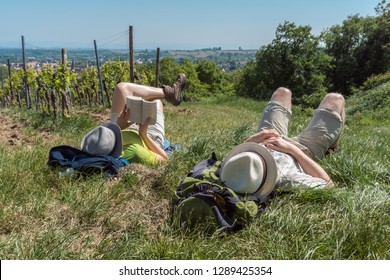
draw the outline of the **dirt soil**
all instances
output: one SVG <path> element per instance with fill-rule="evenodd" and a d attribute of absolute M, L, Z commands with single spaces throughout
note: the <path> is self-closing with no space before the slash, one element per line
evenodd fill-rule
<path fill-rule="evenodd" d="M 5 113 L 0 110 L 0 143 L 3 144 L 5 143 L 11 146 L 17 146 L 23 144 L 33 143 L 33 139 L 29 136 L 23 135 L 21 128 L 24 125 L 13 119 Z M 100 124 L 107 123 L 109 120 L 109 110 L 103 110 L 96 112 L 90 112 L 93 118 Z M 33 136 L 33 138 L 39 137 L 43 137 L 42 139 L 49 141 L 55 140 L 60 136 L 47 133 L 51 130 L 47 128 L 37 129 L 37 135 Z M 75 111 L 74 114 L 76 114 L 79 112 Z"/>
<path fill-rule="evenodd" d="M 19 145 L 25 143 L 30 143 L 31 139 L 28 137 L 23 135 L 21 132 L 20 126 L 9 117 L 4 115 L 0 113 L 0 143 L 6 143 L 10 145 Z"/>

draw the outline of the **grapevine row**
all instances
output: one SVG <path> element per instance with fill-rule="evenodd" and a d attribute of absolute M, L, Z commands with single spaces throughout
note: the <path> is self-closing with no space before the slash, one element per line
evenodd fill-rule
<path fill-rule="evenodd" d="M 58 116 L 60 109 L 63 116 L 71 114 L 71 108 L 74 106 L 90 106 L 101 105 L 103 100 L 100 94 L 99 81 L 97 77 L 97 68 L 93 66 L 83 69 L 78 73 L 70 69 L 69 62 L 59 64 L 55 70 L 51 65 L 47 65 L 38 72 L 31 68 L 26 68 L 26 74 L 23 69 L 13 71 L 10 76 L 3 84 L 3 88 L 0 92 L 0 103 L 1 107 L 17 106 L 24 108 L 29 104 L 38 111 L 45 111 L 54 117 L 54 121 L 58 122 Z M 102 82 L 103 86 L 105 106 L 111 107 L 112 93 L 117 83 L 123 81 L 129 81 L 129 63 L 121 61 L 111 61 L 101 65 Z M 138 78 L 137 83 L 152 84 L 152 80 L 153 66 L 140 65 L 136 70 L 136 78 Z M 24 79 L 26 75 L 29 95 L 29 100 L 26 99 Z"/>

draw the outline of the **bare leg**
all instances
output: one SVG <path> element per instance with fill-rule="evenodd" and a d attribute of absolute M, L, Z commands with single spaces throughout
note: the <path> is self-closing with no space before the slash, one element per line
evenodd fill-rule
<path fill-rule="evenodd" d="M 181 103 L 182 99 L 182 92 L 184 88 L 186 83 L 186 79 L 184 74 L 178 74 L 175 81 L 172 86 L 165 85 L 161 88 L 147 86 L 124 82 L 120 83 L 116 86 L 113 94 L 113 98 L 110 118 L 112 123 L 116 123 L 117 119 L 120 115 L 126 103 L 126 96 L 135 96 L 140 97 L 145 100 L 159 100 L 157 109 L 162 112 L 163 108 L 162 100 L 163 98 L 173 105 L 177 106 Z"/>
<path fill-rule="evenodd" d="M 292 94 L 290 90 L 283 87 L 279 87 L 273 94 L 269 102 L 265 108 L 262 114 L 259 124 L 258 128 L 258 132 L 267 129 L 273 129 L 277 131 L 281 135 L 288 136 L 288 125 L 291 114 L 291 98 Z"/>
<path fill-rule="evenodd" d="M 331 110 L 337 112 L 340 116 L 342 120 L 343 124 L 345 124 L 345 100 L 343 96 L 341 94 L 337 93 L 328 93 L 324 98 L 320 104 L 318 108 L 322 108 Z"/>
<path fill-rule="evenodd" d="M 141 85 L 136 84 L 132 83 L 126 83 L 122 82 L 117 85 L 113 94 L 113 99 L 112 104 L 111 113 L 121 113 L 126 102 L 126 96 L 135 96 L 140 97 L 146 100 L 153 100 L 160 99 L 164 98 L 164 93 L 162 88 L 158 88 Z"/>
<path fill-rule="evenodd" d="M 336 93 L 328 93 L 321 102 L 303 133 L 297 136 L 296 139 L 299 143 L 308 148 L 314 158 L 319 159 L 330 149 L 335 148 L 341 135 L 345 122 L 345 101 L 343 95 Z"/>
<path fill-rule="evenodd" d="M 120 82 L 122 83 L 118 83 L 114 90 L 112 104 L 110 119 L 111 122 L 116 123 L 117 119 L 121 113 L 126 103 L 126 96 L 135 96 L 140 97 L 146 100 L 159 100 L 157 108 L 159 111 L 163 111 L 163 105 L 161 99 L 164 98 L 164 93 L 162 88 L 151 87 L 147 86 L 130 83 Z"/>
<path fill-rule="evenodd" d="M 331 110 L 337 112 L 340 116 L 342 121 L 343 127 L 344 129 L 346 116 L 345 109 L 345 100 L 343 96 L 341 94 L 337 93 L 328 93 L 324 98 L 320 104 L 318 108 L 322 108 Z M 335 141 L 330 147 L 330 149 L 334 149 L 337 145 L 341 134 L 341 132 Z"/>
<path fill-rule="evenodd" d="M 273 94 L 270 100 L 271 101 L 275 101 L 280 103 L 284 105 L 287 109 L 291 110 L 291 100 L 292 94 L 290 90 L 286 88 L 282 87 L 279 87 Z"/>

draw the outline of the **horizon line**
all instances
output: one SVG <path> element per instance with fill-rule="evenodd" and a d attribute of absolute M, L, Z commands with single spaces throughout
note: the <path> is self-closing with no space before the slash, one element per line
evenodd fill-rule
<path fill-rule="evenodd" d="M 164 48 L 160 48 L 161 51 L 196 51 L 201 50 L 222 51 L 250 51 L 259 50 L 259 48 L 247 48 L 249 49 L 241 48 L 232 48 L 212 47 L 206 47 L 202 48 L 184 49 Z M 64 49 L 69 50 L 89 50 L 94 51 L 94 48 L 82 47 L 72 47 L 68 48 L 58 47 L 47 47 L 33 48 L 25 47 L 25 50 L 43 50 L 41 51 L 50 50 Z M 110 50 L 129 51 L 129 49 L 127 48 L 99 48 L 98 51 L 105 50 Z M 158 49 L 156 48 L 136 48 L 138 49 L 134 49 L 134 51 L 155 51 Z M 0 46 L 0 50 L 6 50 L 4 49 L 13 50 L 22 50 L 22 47 L 4 47 Z"/>

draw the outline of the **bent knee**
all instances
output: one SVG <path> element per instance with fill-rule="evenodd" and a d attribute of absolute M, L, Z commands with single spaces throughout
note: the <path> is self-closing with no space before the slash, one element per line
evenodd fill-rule
<path fill-rule="evenodd" d="M 288 88 L 282 87 L 280 87 L 276 89 L 271 98 L 271 101 L 276 101 L 283 104 L 289 108 L 291 108 L 291 101 L 292 93 Z"/>
<path fill-rule="evenodd" d="M 132 95 L 133 90 L 132 85 L 131 83 L 125 82 L 119 82 L 115 87 L 115 89 L 113 93 L 114 97 L 116 95 L 125 96 Z"/>
<path fill-rule="evenodd" d="M 125 90 L 126 88 L 126 84 L 128 83 L 124 82 L 122 82 L 118 83 L 115 87 L 115 92 L 121 92 Z"/>
<path fill-rule="evenodd" d="M 338 93 L 328 93 L 325 97 L 325 99 L 329 99 L 336 102 L 345 102 L 345 100 L 342 94 Z"/>
<path fill-rule="evenodd" d="M 282 87 L 278 87 L 280 88 L 277 88 L 273 94 L 273 96 L 290 96 L 290 98 L 292 94 L 291 92 L 288 88 Z"/>
<path fill-rule="evenodd" d="M 345 102 L 345 98 L 339 93 L 329 93 L 324 97 L 323 101 L 325 104 L 328 103 L 333 104 L 337 104 L 343 106 L 344 106 Z"/>
<path fill-rule="evenodd" d="M 341 113 L 345 105 L 345 98 L 339 93 L 328 93 L 324 98 L 319 107 L 320 108 L 324 108 L 336 111 L 337 112 Z"/>

